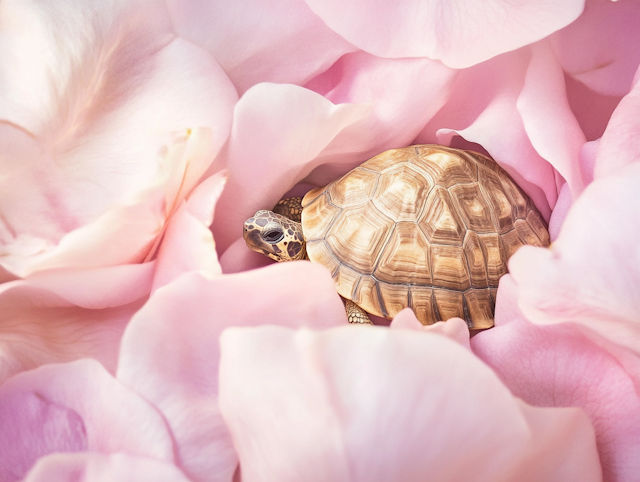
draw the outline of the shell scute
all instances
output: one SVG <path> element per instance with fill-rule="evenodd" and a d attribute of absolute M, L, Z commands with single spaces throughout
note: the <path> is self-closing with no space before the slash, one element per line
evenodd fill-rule
<path fill-rule="evenodd" d="M 456 209 L 448 191 L 442 187 L 438 187 L 433 189 L 427 200 L 425 208 L 418 221 L 419 228 L 423 231 L 430 243 L 437 244 L 446 244 L 462 246 L 466 229 Z"/>
<path fill-rule="evenodd" d="M 379 174 L 365 169 L 357 168 L 350 172 L 350 176 L 345 176 L 330 185 L 327 190 L 330 197 L 331 203 L 339 207 L 352 206 L 366 202 L 372 198 L 378 182 Z"/>
<path fill-rule="evenodd" d="M 369 203 L 344 208 L 326 238 L 329 247 L 348 265 L 364 274 L 371 274 L 374 269 L 376 262 L 392 231 L 395 223 L 369 202 Z"/>
<path fill-rule="evenodd" d="M 373 202 L 381 211 L 396 221 L 415 221 L 424 208 L 426 199 L 433 185 L 433 181 L 429 178 L 418 172 L 406 164 L 402 164 L 394 169 L 382 174 L 374 197 Z"/>
<path fill-rule="evenodd" d="M 463 220 L 467 229 L 472 230 L 478 233 L 490 233 L 496 230 L 493 222 L 489 206 L 476 185 L 458 184 L 449 189 L 450 193 L 455 205 Z"/>
<path fill-rule="evenodd" d="M 414 223 L 406 222 L 400 222 L 396 226 L 380 257 L 374 274 L 378 280 L 393 283 L 400 279 L 406 284 L 427 284 L 432 282 L 430 265 L 429 244 L 424 234 L 418 229 Z"/>

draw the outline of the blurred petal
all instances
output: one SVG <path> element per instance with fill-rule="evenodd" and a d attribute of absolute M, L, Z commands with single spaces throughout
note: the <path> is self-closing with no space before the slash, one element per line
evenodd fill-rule
<path fill-rule="evenodd" d="M 136 457 L 126 454 L 115 454 L 84 453 L 80 454 L 53 454 L 39 460 L 24 480 L 24 482 L 121 482 L 189 482 L 182 472 L 173 465 L 165 462 L 148 458 Z"/>
<path fill-rule="evenodd" d="M 81 360 L 69 364 L 49 365 L 17 375 L 0 385 L 0 480 L 12 481 L 21 479 L 37 459 L 50 453 L 61 452 L 95 451 L 108 453 L 119 452 L 173 461 L 173 449 L 172 440 L 161 416 L 144 400 L 118 383 L 94 360 Z"/>
<path fill-rule="evenodd" d="M 346 3 L 335 0 L 305 0 L 312 10 L 324 20 L 327 25 L 353 44 L 365 51 L 383 57 L 427 57 L 441 60 L 447 65 L 454 68 L 468 67 L 505 52 L 513 50 L 541 39 L 574 21 L 583 10 L 585 0 L 570 0 L 562 2 L 544 0 L 533 3 L 492 0 L 477 2 L 466 0 L 447 1 L 443 0 L 404 0 L 400 1 L 384 0 L 375 2 L 360 0 Z"/>
<path fill-rule="evenodd" d="M 220 404 L 240 457 L 243 481 L 389 481 L 533 481 L 600 480 L 600 470 L 592 428 L 583 412 L 575 409 L 536 409 L 514 399 L 493 373 L 464 348 L 442 336 L 373 327 L 348 326 L 322 332 L 294 331 L 278 327 L 238 328 L 227 329 L 221 338 Z"/>
<path fill-rule="evenodd" d="M 515 395 L 534 405 L 548 407 L 580 407 L 588 413 L 596 431 L 597 443 L 605 478 L 607 482 L 636 480 L 640 470 L 640 460 L 637 456 L 640 450 L 640 418 L 640 401 L 631 378 L 617 360 L 582 334 L 574 325 L 536 326 L 527 321 L 517 307 L 518 289 L 510 275 L 501 278 L 496 314 L 496 327 L 478 334 L 471 341 L 474 353 L 491 366 Z"/>
<path fill-rule="evenodd" d="M 227 73 L 241 94 L 254 85 L 263 82 L 302 84 L 325 70 L 343 54 L 357 49 L 330 29 L 320 18 L 316 16 L 302 0 L 272 0 L 267 3 L 254 0 L 236 0 L 232 2 L 212 2 L 205 0 L 169 0 L 167 4 L 174 28 L 179 35 L 210 51 Z"/>
<path fill-rule="evenodd" d="M 640 355 L 640 299 L 637 295 L 637 288 L 640 284 L 640 259 L 638 255 L 637 240 L 640 229 L 640 205 L 637 201 L 638 186 L 640 182 L 640 163 L 636 162 L 607 177 L 594 181 L 575 202 L 565 220 L 560 234 L 550 249 L 523 247 L 510 259 L 509 270 L 520 289 L 519 305 L 527 319 L 540 324 L 575 322 L 597 333 L 602 337 L 630 350 L 636 355 Z"/>
<path fill-rule="evenodd" d="M 629 92 L 634 74 L 640 62 L 640 2 L 629 1 L 591 0 L 586 2 L 583 14 L 573 23 L 551 36 L 555 51 L 565 71 L 591 89 L 602 94 L 613 96 L 622 96 Z"/>
<path fill-rule="evenodd" d="M 630 93 L 623 98 L 613 114 L 598 146 L 595 162 L 594 173 L 594 178 L 602 177 L 626 165 L 640 161 L 640 144 L 637 139 L 640 134 L 640 90 L 640 75 Z"/>
<path fill-rule="evenodd" d="M 174 39 L 163 2 L 115 1 L 103 6 L 90 1 L 49 3 L 8 0 L 0 6 L 2 40 L 0 47 L 2 92 L 0 96 L 0 113 L 2 137 L 0 186 L 4 194 L 1 205 L 0 258 L 5 267 L 21 275 L 45 266 L 100 266 L 138 261 L 152 245 L 162 220 L 165 200 L 174 187 L 169 180 L 164 192 L 156 186 L 168 167 L 162 165 L 161 148 L 171 142 L 171 132 L 202 125 L 211 127 L 205 170 L 228 136 L 233 105 L 238 95 L 224 72 L 205 51 L 181 39 Z M 194 181 L 188 173 L 178 173 L 188 184 Z M 99 226 L 76 232 L 94 221 Z M 38 265 L 41 258 L 58 258 Z M 61 240 L 60 253 L 53 253 Z M 126 244 L 116 235 L 128 238 Z"/>
<path fill-rule="evenodd" d="M 346 322 L 346 315 L 329 272 L 324 268 L 308 262 L 290 262 L 250 272 L 207 279 L 198 273 L 186 274 L 155 292 L 147 303 L 132 320 L 123 337 L 117 377 L 154 404 L 164 415 L 175 437 L 179 464 L 193 480 L 230 481 L 237 466 L 237 457 L 226 427 L 220 416 L 217 403 L 218 385 L 219 335 L 227 326 L 250 326 L 268 323 L 292 326 L 332 327 Z"/>

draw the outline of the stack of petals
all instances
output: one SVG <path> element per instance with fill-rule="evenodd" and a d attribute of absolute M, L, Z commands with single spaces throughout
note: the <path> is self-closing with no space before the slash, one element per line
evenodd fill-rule
<path fill-rule="evenodd" d="M 518 2 L 503 0 L 168 0 L 1 0 L 0 5 L 0 481 L 281 482 L 636 482 L 640 479 L 640 0 L 577 0 Z M 283 198 L 325 184 L 383 150 L 419 143 L 434 143 L 487 151 L 529 195 L 549 224 L 551 248 L 522 247 L 511 259 L 498 291 L 495 327 L 471 337 L 464 322 L 456 317 L 424 328 L 409 309 L 399 313 L 389 326 L 349 326 L 329 271 L 308 261 L 277 264 L 247 249 L 242 238 L 243 220 Z"/>

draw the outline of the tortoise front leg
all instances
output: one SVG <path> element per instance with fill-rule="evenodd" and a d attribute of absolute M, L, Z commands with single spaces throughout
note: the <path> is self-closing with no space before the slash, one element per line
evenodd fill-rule
<path fill-rule="evenodd" d="M 349 323 L 358 324 L 366 324 L 373 325 L 368 316 L 367 312 L 365 311 L 355 303 L 352 301 L 344 298 L 347 317 Z"/>
<path fill-rule="evenodd" d="M 301 222 L 302 204 L 302 197 L 294 197 L 290 198 L 285 198 L 281 199 L 273 209 L 273 212 L 279 214 L 299 223 Z"/>

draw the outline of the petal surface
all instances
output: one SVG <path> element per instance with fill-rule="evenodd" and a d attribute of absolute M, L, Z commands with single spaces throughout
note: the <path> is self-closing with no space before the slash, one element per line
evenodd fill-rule
<path fill-rule="evenodd" d="M 631 91 L 622 99 L 613 113 L 597 149 L 593 176 L 597 179 L 610 173 L 622 167 L 640 161 L 640 146 L 637 139 L 640 134 L 640 120 L 638 114 L 640 110 L 640 75 L 638 75 Z"/>
<path fill-rule="evenodd" d="M 640 450 L 640 420 L 637 415 L 640 410 L 640 400 L 631 377 L 614 357 L 587 337 L 573 324 L 542 326 L 531 324 L 517 308 L 518 288 L 510 275 L 501 278 L 496 313 L 496 327 L 478 334 L 472 338 L 471 343 L 474 353 L 494 369 L 514 395 L 533 405 L 547 407 L 580 407 L 588 414 L 595 428 L 598 448 L 606 481 L 635 481 L 640 470 L 640 461 L 637 456 Z"/>
<path fill-rule="evenodd" d="M 221 338 L 220 399 L 222 412 L 234 438 L 245 481 L 381 481 L 396 480 L 413 481 L 600 480 L 600 469 L 592 429 L 582 411 L 574 409 L 535 409 L 515 399 L 492 372 L 463 347 L 441 335 L 375 327 L 348 326 L 322 332 L 269 327 L 228 329 Z"/>
<path fill-rule="evenodd" d="M 3 266 L 22 276 L 36 269 L 38 255 L 50 254 L 64 240 L 55 266 L 98 265 L 138 261 L 153 244 L 166 196 L 172 190 L 170 181 L 158 196 L 147 192 L 166 173 L 161 149 L 172 142 L 173 132 L 199 126 L 211 127 L 209 164 L 228 136 L 232 110 L 238 94 L 226 75 L 207 52 L 173 35 L 164 3 L 114 1 L 101 7 L 91 2 L 58 2 L 54 5 L 32 1 L 23 2 L 9 1 L 0 5 L 0 27 L 2 34 L 0 80 L 3 86 L 0 99 L 1 143 L 0 167 L 5 174 L 0 180 L 2 191 L 0 239 Z M 128 243 L 109 241 L 95 249 L 96 236 L 104 240 L 115 232 L 128 235 Z M 100 218 L 102 226 L 76 233 Z M 188 180 L 188 172 L 178 175 Z"/>
<path fill-rule="evenodd" d="M 540 324 L 575 322 L 606 339 L 632 351 L 636 356 L 640 355 L 640 299 L 637 295 L 637 288 L 640 284 L 640 260 L 636 240 L 640 231 L 640 205 L 637 201 L 637 187 L 640 182 L 640 163 L 634 163 L 604 178 L 594 181 L 574 203 L 565 220 L 559 235 L 550 249 L 523 247 L 509 260 L 509 270 L 520 289 L 519 305 L 527 319 Z"/>
<path fill-rule="evenodd" d="M 55 454 L 40 459 L 29 473 L 23 482 L 48 482 L 54 480 L 58 482 L 184 482 L 189 481 L 183 473 L 172 464 L 165 462 L 148 458 L 136 457 L 126 454 L 115 454 L 83 453 L 81 454 Z"/>
<path fill-rule="evenodd" d="M 568 74 L 593 90 L 602 94 L 612 96 L 622 96 L 629 92 L 633 76 L 640 62 L 640 32 L 637 27 L 640 22 L 640 3 L 633 1 L 623 1 L 591 0 L 586 2 L 583 14 L 574 22 L 551 36 L 555 51 L 564 69 Z"/>
<path fill-rule="evenodd" d="M 266 3 L 258 0 L 239 0 L 229 3 L 210 2 L 206 0 L 169 0 L 167 3 L 172 24 L 177 34 L 209 51 L 225 70 L 241 94 L 254 85 L 263 82 L 286 83 L 301 85 L 325 70 L 343 54 L 357 49 L 330 29 L 302 0 L 279 0 Z"/>
<path fill-rule="evenodd" d="M 176 440 L 178 461 L 187 475 L 195 480 L 230 481 L 237 466 L 237 457 L 227 429 L 219 413 L 218 390 L 219 335 L 227 326 L 250 326 L 262 324 L 277 324 L 296 327 L 307 326 L 322 328 L 346 323 L 345 312 L 328 270 L 308 262 L 289 262 L 254 271 L 208 279 L 198 272 L 186 274 L 156 291 L 145 306 L 137 313 L 127 328 L 122 341 L 117 377 L 151 402 L 164 414 Z"/>
<path fill-rule="evenodd" d="M 346 4 L 336 0 L 306 0 L 307 4 L 334 30 L 350 42 L 365 51 L 383 57 L 426 57 L 441 60 L 447 65 L 456 68 L 468 67 L 505 52 L 513 50 L 541 39 L 575 20 L 583 10 L 584 0 L 559 2 L 548 0 L 533 3 L 492 0 L 481 2 L 466 0 L 447 1 L 443 0 L 403 0 L 399 1 L 385 0 L 374 2 L 363 0 L 353 1 Z"/>
<path fill-rule="evenodd" d="M 94 451 L 107 453 L 116 452 L 125 452 L 133 455 L 146 456 L 173 462 L 173 446 L 171 437 L 161 416 L 151 405 L 116 381 L 95 361 L 86 359 L 67 364 L 49 365 L 17 375 L 0 385 L 0 447 L 0 480 L 20 480 L 38 458 L 51 453 L 62 452 Z"/>

